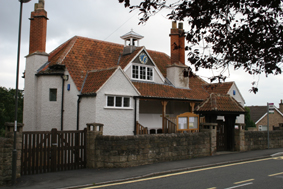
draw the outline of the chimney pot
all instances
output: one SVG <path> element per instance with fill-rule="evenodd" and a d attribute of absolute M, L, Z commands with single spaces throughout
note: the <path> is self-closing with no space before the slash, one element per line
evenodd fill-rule
<path fill-rule="evenodd" d="M 181 23 L 178 23 L 178 27 L 179 29 L 183 29 L 183 23 L 179 22 Z"/>
<path fill-rule="evenodd" d="M 172 29 L 177 29 L 177 25 L 176 21 L 173 21 L 172 24 Z"/>

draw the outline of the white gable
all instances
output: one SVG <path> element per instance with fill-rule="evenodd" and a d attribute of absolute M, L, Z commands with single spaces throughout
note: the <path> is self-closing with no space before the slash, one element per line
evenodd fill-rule
<path fill-rule="evenodd" d="M 160 83 L 164 83 L 165 81 L 165 79 L 160 71 L 153 60 L 150 56 L 149 54 L 144 47 L 143 47 L 129 63 L 124 69 L 124 71 L 129 78 L 133 79 L 132 74 L 133 70 L 132 72 L 133 65 L 141 65 L 143 64 L 137 63 L 135 63 L 134 60 L 136 60 L 139 56 L 141 53 L 145 53 L 149 59 L 149 62 L 153 63 L 151 64 L 153 65 L 143 65 L 143 66 L 147 67 L 151 67 L 153 70 L 153 80 L 150 82 Z"/>

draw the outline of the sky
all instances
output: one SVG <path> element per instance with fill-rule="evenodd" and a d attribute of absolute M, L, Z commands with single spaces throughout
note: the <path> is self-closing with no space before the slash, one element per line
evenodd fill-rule
<path fill-rule="evenodd" d="M 120 44 L 124 44 L 123 40 L 119 37 L 132 30 L 145 37 L 140 42 L 140 46 L 144 46 L 148 49 L 164 52 L 170 56 L 170 40 L 169 35 L 172 21 L 168 20 L 166 16 L 170 11 L 162 11 L 151 18 L 146 24 L 138 25 L 139 21 L 138 10 L 129 13 L 129 9 L 124 8 L 123 4 L 118 3 L 118 0 L 45 0 L 45 8 L 49 19 L 47 23 L 47 33 L 46 52 L 49 53 L 61 44 L 74 36 L 81 36 Z M 18 37 L 19 22 L 20 2 L 17 0 L 0 0 L 0 86 L 8 88 L 16 88 L 16 69 L 17 59 Z M 267 78 L 265 75 L 257 76 L 250 75 L 242 70 L 235 71 L 231 68 L 226 74 L 228 77 L 225 81 L 235 81 L 237 86 L 245 100 L 246 106 L 257 105 L 266 105 L 266 103 L 273 103 L 277 107 L 283 97 L 283 75 L 274 76 L 270 74 Z M 33 0 L 23 4 L 22 25 L 19 78 L 19 89 L 24 89 L 24 80 L 22 76 L 25 69 L 25 56 L 28 55 L 29 41 L 30 14 L 34 9 L 34 5 L 39 0 Z M 207 78 L 217 74 L 217 72 L 209 70 L 201 70 L 195 73 L 209 82 Z M 256 94 L 249 92 L 254 81 L 258 83 L 259 90 Z M 139 0 L 132 0 L 131 3 L 134 4 Z M 184 29 L 186 30 L 188 24 L 184 23 Z M 189 61 L 185 64 L 189 65 Z"/>

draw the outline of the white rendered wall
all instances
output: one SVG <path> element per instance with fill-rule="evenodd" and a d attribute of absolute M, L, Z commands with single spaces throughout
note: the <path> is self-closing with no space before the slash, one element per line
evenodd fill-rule
<path fill-rule="evenodd" d="M 62 87 L 62 80 L 61 76 L 39 76 L 38 79 L 38 94 L 37 125 L 37 130 L 44 131 L 48 131 L 52 129 L 52 128 L 56 128 L 61 131 L 61 109 Z M 49 98 L 49 92 L 50 88 L 55 89 L 57 89 L 57 100 L 55 101 L 50 101 Z"/>
<path fill-rule="evenodd" d="M 235 83 L 231 86 L 231 87 L 229 91 L 228 92 L 229 95 L 231 96 L 244 107 L 245 102 L 240 92 L 236 86 Z M 240 115 L 236 117 L 236 121 L 234 122 L 239 123 L 245 123 L 245 118 L 244 114 L 240 114 Z M 234 96 L 233 92 L 235 89 L 236 93 Z"/>
<path fill-rule="evenodd" d="M 37 76 L 35 76 L 35 75 L 37 71 L 42 65 L 48 61 L 48 55 L 46 54 L 33 54 L 31 55 L 26 57 L 25 79 L 24 90 L 24 105 L 23 118 L 24 128 L 22 128 L 26 131 L 32 131 L 37 130 L 38 125 L 37 124 L 37 104 L 38 106 L 37 97 L 37 87 L 38 85 L 37 80 Z"/>
<path fill-rule="evenodd" d="M 114 74 L 98 92 L 96 97 L 83 97 L 81 103 L 80 108 L 81 112 L 80 117 L 80 127 L 86 125 L 86 123 L 90 123 L 95 122 L 104 124 L 103 131 L 103 135 L 133 135 L 134 127 L 135 126 L 134 119 L 135 118 L 134 111 L 134 100 L 133 96 L 137 96 L 138 94 L 136 90 L 135 90 L 133 86 L 119 68 Z M 109 108 L 106 107 L 106 94 L 125 96 L 130 97 L 130 108 L 127 109 Z"/>
<path fill-rule="evenodd" d="M 79 129 L 81 130 L 85 128 L 87 123 L 95 123 L 93 122 L 100 123 L 96 121 L 96 101 L 96 97 L 82 97 L 81 100 L 80 104 L 79 119 Z M 103 134 L 105 135 L 104 132 Z M 102 121 L 101 123 L 103 123 Z"/>
<path fill-rule="evenodd" d="M 189 88 L 189 77 L 184 77 L 184 75 L 183 70 L 187 67 L 185 66 L 171 66 L 167 68 L 167 77 L 172 84 L 176 87 L 181 88 Z"/>
<path fill-rule="evenodd" d="M 68 81 L 65 81 L 64 88 L 64 104 L 63 125 L 63 129 L 66 130 L 76 130 L 77 128 L 77 104 L 78 96 L 79 92 L 76 87 L 73 80 L 72 79 L 69 74 L 68 71 L 65 71 L 64 75 L 69 75 L 69 77 Z M 70 84 L 70 88 L 69 92 L 67 89 L 67 85 Z M 78 128 L 81 130 L 86 126 Z"/>
<path fill-rule="evenodd" d="M 162 128 L 162 106 L 161 101 L 158 100 L 154 101 L 141 100 L 140 102 L 140 106 L 139 123 L 145 127 L 157 129 L 158 128 Z M 189 102 L 175 101 L 170 101 L 167 103 L 166 110 L 166 116 L 173 118 L 177 117 L 177 115 L 187 112 L 190 112 L 190 107 Z"/>

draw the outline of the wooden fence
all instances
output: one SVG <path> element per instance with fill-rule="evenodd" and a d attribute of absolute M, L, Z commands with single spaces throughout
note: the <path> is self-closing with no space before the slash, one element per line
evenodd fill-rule
<path fill-rule="evenodd" d="M 79 131 L 57 131 L 57 129 L 53 129 L 50 131 L 41 131 L 23 132 L 22 153 L 21 175 L 44 173 L 49 172 L 68 170 L 84 168 L 86 167 L 86 129 Z"/>

